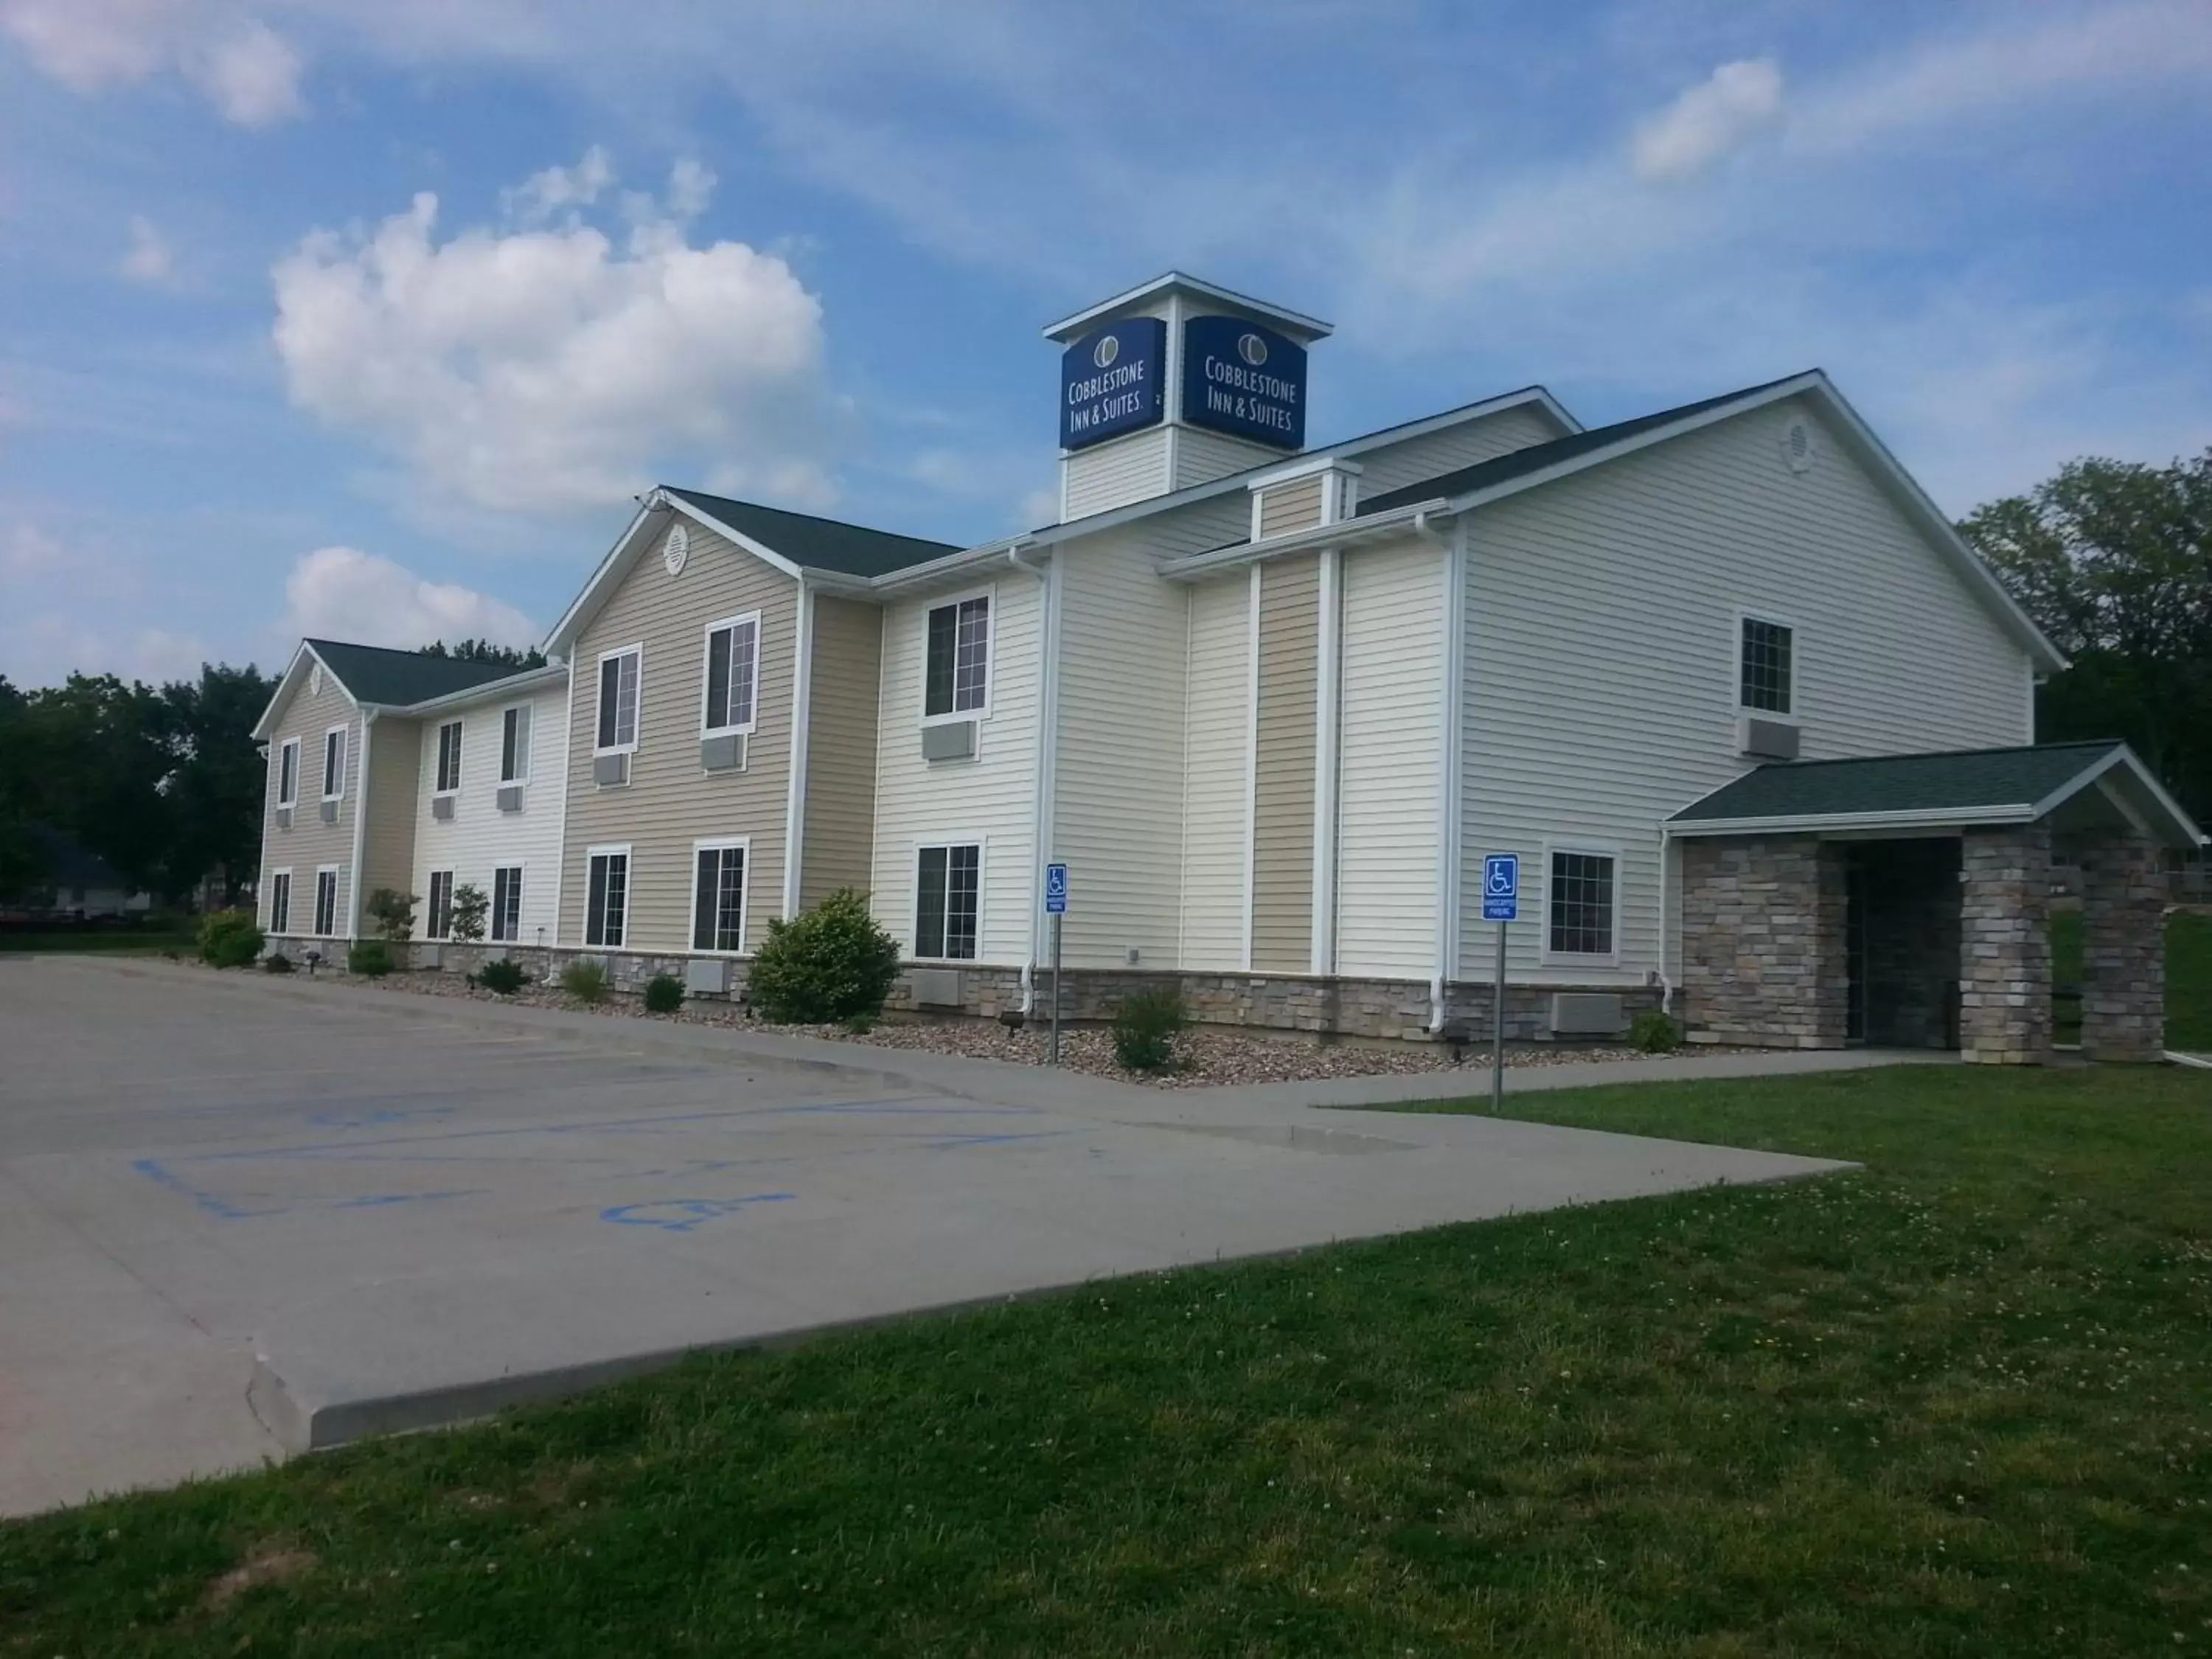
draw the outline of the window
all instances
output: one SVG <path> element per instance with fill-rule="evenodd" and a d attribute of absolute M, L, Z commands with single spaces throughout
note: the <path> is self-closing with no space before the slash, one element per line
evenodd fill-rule
<path fill-rule="evenodd" d="M 980 595 L 933 608 L 928 612 L 924 714 L 927 717 L 945 717 L 981 711 L 988 707 L 990 635 L 989 596 Z"/>
<path fill-rule="evenodd" d="M 637 746 L 641 690 L 641 647 L 633 647 L 600 659 L 596 751 L 601 753 L 632 750 Z"/>
<path fill-rule="evenodd" d="M 618 947 L 623 944 L 626 921 L 629 855 L 629 848 L 592 849 L 589 852 L 585 940 L 587 945 Z"/>
<path fill-rule="evenodd" d="M 695 849 L 693 951 L 732 953 L 743 951 L 746 848 L 742 842 L 698 843 Z"/>
<path fill-rule="evenodd" d="M 1551 854 L 1547 890 L 1547 950 L 1555 955 L 1611 956 L 1613 951 L 1614 878 L 1615 860 L 1608 854 L 1554 850 Z"/>
<path fill-rule="evenodd" d="M 530 773 L 531 706 L 526 704 L 507 708 L 503 713 L 500 782 L 504 785 L 527 781 Z"/>
<path fill-rule="evenodd" d="M 489 938 L 492 942 L 514 943 L 520 938 L 523 872 L 521 866 L 495 867 L 493 876 Z"/>
<path fill-rule="evenodd" d="M 425 936 L 429 939 L 441 940 L 451 938 L 453 910 L 453 872 L 447 870 L 431 872 L 429 878 Z"/>
<path fill-rule="evenodd" d="M 268 931 L 273 934 L 283 934 L 289 931 L 289 910 L 291 897 L 291 871 L 286 869 L 273 872 L 270 878 Z"/>
<path fill-rule="evenodd" d="M 340 798 L 343 792 L 347 729 L 342 726 L 330 728 L 325 733 L 324 763 L 323 799 L 329 800 Z"/>
<path fill-rule="evenodd" d="M 296 805 L 300 766 L 300 738 L 285 739 L 280 746 L 277 805 L 284 808 Z"/>
<path fill-rule="evenodd" d="M 1780 623 L 1747 617 L 1741 619 L 1740 663 L 1740 702 L 1745 709 L 1787 715 L 1793 712 L 1793 629 Z"/>
<path fill-rule="evenodd" d="M 754 724 L 758 653 L 759 617 L 756 614 L 710 625 L 707 633 L 702 735 L 750 731 Z"/>
<path fill-rule="evenodd" d="M 336 933 L 337 884 L 338 872 L 335 866 L 319 868 L 316 876 L 313 932 L 319 937 L 331 938 Z"/>
<path fill-rule="evenodd" d="M 463 725 L 460 720 L 444 723 L 439 728 L 439 743 L 434 792 L 442 794 L 456 793 L 460 787 Z"/>
<path fill-rule="evenodd" d="M 915 957 L 921 959 L 973 960 L 976 955 L 980 898 L 981 845 L 975 843 L 921 847 L 918 860 Z"/>

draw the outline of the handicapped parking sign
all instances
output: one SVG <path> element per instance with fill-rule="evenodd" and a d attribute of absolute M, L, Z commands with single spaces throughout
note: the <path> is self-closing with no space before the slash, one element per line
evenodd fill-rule
<path fill-rule="evenodd" d="M 1483 895 L 1483 921 L 1510 923 L 1517 918 L 1518 856 L 1512 854 L 1492 854 L 1484 858 Z"/>
<path fill-rule="evenodd" d="M 1064 915 L 1067 911 L 1068 891 L 1068 866 L 1063 862 L 1051 862 L 1046 866 L 1045 907 L 1047 914 L 1055 915 Z"/>

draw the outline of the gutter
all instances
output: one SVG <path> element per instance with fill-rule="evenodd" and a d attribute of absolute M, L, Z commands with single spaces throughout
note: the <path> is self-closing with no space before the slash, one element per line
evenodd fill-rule
<path fill-rule="evenodd" d="M 854 592 L 873 595 L 921 586 L 943 576 L 956 574 L 1006 557 L 1019 564 L 1020 561 L 1013 556 L 1017 550 L 1031 544 L 1031 538 L 1025 534 L 951 554 L 860 582 Z"/>
<path fill-rule="evenodd" d="M 1450 503 L 1440 498 L 1364 517 L 1337 521 L 1310 529 L 1232 545 L 1184 558 L 1158 562 L 1154 567 L 1160 576 L 1169 580 L 1192 581 L 1237 566 L 1329 547 L 1342 547 L 1409 532 L 1433 542 L 1438 538 L 1432 523 L 1456 512 Z"/>

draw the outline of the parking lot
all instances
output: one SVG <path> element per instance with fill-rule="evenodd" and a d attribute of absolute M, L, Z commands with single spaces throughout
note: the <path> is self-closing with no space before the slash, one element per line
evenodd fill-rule
<path fill-rule="evenodd" d="M 1555 1205 L 1819 1170 L 1815 1161 L 1501 1121 L 1256 1106 L 1198 1090 L 1174 1095 L 1016 1068 L 635 1021 L 285 982 L 173 966 L 43 957 L 0 963 L 0 1512 L 25 1512 L 109 1489 L 212 1472 L 373 1431 L 440 1423 L 645 1367 L 697 1345 L 744 1341 L 1133 1273 Z"/>

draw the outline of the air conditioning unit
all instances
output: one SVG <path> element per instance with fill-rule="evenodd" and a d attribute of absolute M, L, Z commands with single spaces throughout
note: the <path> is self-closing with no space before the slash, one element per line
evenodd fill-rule
<path fill-rule="evenodd" d="M 319 815 L 321 822 L 327 824 L 336 824 L 338 821 L 340 803 L 336 800 L 326 800 L 319 803 Z"/>
<path fill-rule="evenodd" d="M 687 961 L 684 975 L 686 990 L 692 994 L 726 995 L 731 987 L 732 964 L 726 957 L 695 957 Z"/>
<path fill-rule="evenodd" d="M 450 795 L 441 795 L 432 798 L 432 814 L 434 820 L 443 822 L 451 822 L 455 817 L 455 798 Z"/>
<path fill-rule="evenodd" d="M 626 752 L 596 757 L 593 763 L 593 781 L 598 787 L 605 787 L 626 786 L 629 780 L 629 755 Z"/>
<path fill-rule="evenodd" d="M 1796 760 L 1800 755 L 1800 728 L 1793 722 L 1746 714 L 1739 720 L 1739 746 L 1741 755 L 1762 759 Z"/>
<path fill-rule="evenodd" d="M 1553 995 L 1550 1027 L 1555 1036 L 1616 1036 L 1627 1028 L 1623 996 L 1613 993 L 1560 993 Z"/>
<path fill-rule="evenodd" d="M 748 765 L 749 738 L 744 732 L 704 738 L 700 744 L 700 761 L 702 770 L 709 772 L 744 770 Z"/>
<path fill-rule="evenodd" d="M 926 762 L 971 758 L 976 754 L 976 721 L 967 720 L 942 722 L 924 726 L 921 734 L 921 753 Z"/>
<path fill-rule="evenodd" d="M 958 1010 L 963 1006 L 962 973 L 957 969 L 913 969 L 907 976 L 909 991 L 915 1005 L 919 1007 Z"/>
<path fill-rule="evenodd" d="M 289 830 L 293 827 L 295 810 L 292 806 L 279 806 L 276 811 L 275 817 L 276 827 L 282 830 Z"/>
<path fill-rule="evenodd" d="M 499 787 L 496 799 L 497 810 L 503 813 L 516 813 L 523 811 L 524 790 L 520 784 L 506 784 Z"/>

